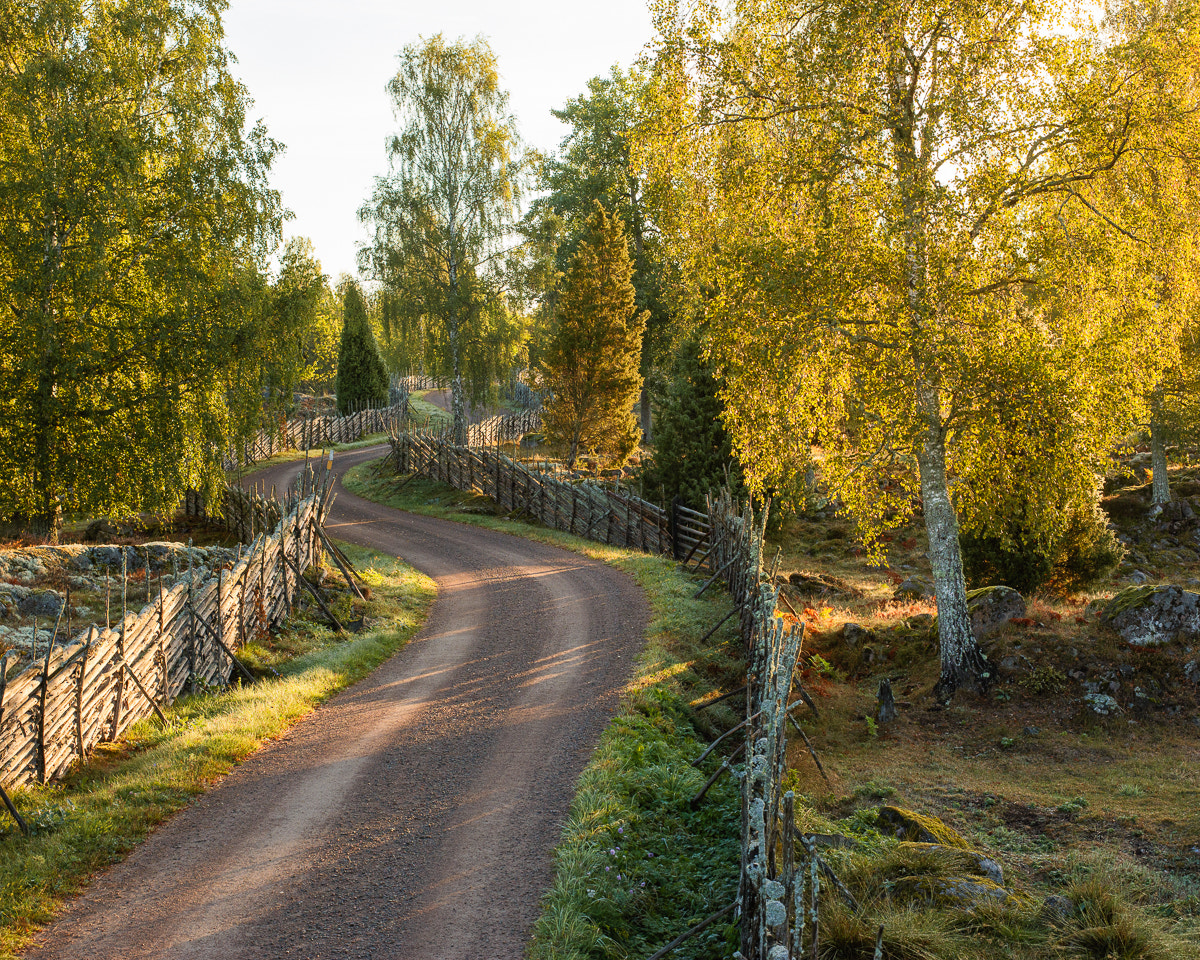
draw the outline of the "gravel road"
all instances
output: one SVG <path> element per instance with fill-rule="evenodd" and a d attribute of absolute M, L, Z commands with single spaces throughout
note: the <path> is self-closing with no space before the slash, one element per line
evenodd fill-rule
<path fill-rule="evenodd" d="M 645 597 L 623 574 L 585 558 L 504 534 L 389 510 L 340 491 L 329 524 L 333 536 L 397 555 L 436 579 L 440 595 L 420 636 L 368 678 L 339 695 L 239 766 L 222 783 L 151 836 L 127 860 L 97 879 L 57 922 L 43 931 L 28 957 L 96 960 L 148 958 L 393 958 L 425 960 L 520 958 L 551 875 L 550 852 L 559 835 L 579 775 L 627 682 L 648 618 Z M 338 470 L 382 455 L 379 447 L 337 457 Z M 261 474 L 282 488 L 298 467 L 286 464 Z"/>

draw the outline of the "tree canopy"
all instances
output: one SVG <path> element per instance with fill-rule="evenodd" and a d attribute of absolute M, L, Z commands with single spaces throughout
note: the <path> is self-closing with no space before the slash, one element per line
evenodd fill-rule
<path fill-rule="evenodd" d="M 261 126 L 246 127 L 247 92 L 231 77 L 221 24 L 222 3 L 197 4 L 178 0 L 61 0 L 45 3 L 0 1 L 0 314 L 0 514 L 49 516 L 54 504 L 99 512 L 173 508 L 185 487 L 214 488 L 221 481 L 220 454 L 242 421 L 235 411 L 257 401 L 265 258 L 277 241 L 282 208 L 265 180 L 277 147 Z"/>
<path fill-rule="evenodd" d="M 784 487 L 816 457 L 838 497 L 869 539 L 922 505 L 937 596 L 943 698 L 961 684 L 985 685 L 990 671 L 970 630 L 959 546 L 959 514 L 979 520 L 1027 453 L 1059 482 L 1094 487 L 1092 468 L 1140 406 L 1137 387 L 1160 362 L 1141 346 L 1156 335 L 1153 316 L 1141 310 L 1108 309 L 1121 294 L 1102 283 L 1106 244 L 1087 244 L 1088 260 L 1063 239 L 1061 211 L 1079 205 L 1080 186 L 1130 161 L 1136 136 L 1145 142 L 1176 128 L 1196 107 L 1185 73 L 1197 56 L 1195 23 L 1181 3 L 1118 39 L 1106 25 L 1064 25 L 1056 5 L 1012 0 L 885 0 L 879 3 L 749 0 L 724 19 L 711 7 L 656 6 L 660 42 L 643 151 L 656 170 L 655 199 L 688 283 L 689 303 L 710 322 L 709 348 L 725 378 L 726 422 L 753 491 Z M 1091 231 L 1107 229 L 1103 218 L 1092 217 Z"/>
<path fill-rule="evenodd" d="M 402 49 L 400 65 L 388 88 L 401 129 L 388 141 L 389 173 L 377 179 L 372 197 L 359 214 L 375 231 L 372 245 L 361 252 L 361 265 L 388 290 L 388 333 L 422 343 L 427 372 L 450 378 L 455 436 L 465 443 L 468 400 L 482 399 L 501 375 L 506 374 L 521 344 L 523 326 L 509 308 L 504 294 L 502 245 L 513 224 L 523 162 L 514 121 L 508 113 L 508 95 L 500 88 L 495 57 L 486 41 L 448 43 L 440 35 Z"/>

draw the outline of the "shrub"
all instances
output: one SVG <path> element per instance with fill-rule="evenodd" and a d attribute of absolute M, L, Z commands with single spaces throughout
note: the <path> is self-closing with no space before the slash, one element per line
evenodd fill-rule
<path fill-rule="evenodd" d="M 964 569 L 968 582 L 973 587 L 1003 583 L 1025 594 L 1047 585 L 1061 592 L 1073 592 L 1084 589 L 1109 576 L 1123 558 L 1124 549 L 1107 525 L 1107 517 L 1096 503 L 1074 509 L 1062 536 L 1050 542 L 1026 529 L 1020 516 L 1007 522 L 1004 536 L 962 534 L 960 538 Z"/>

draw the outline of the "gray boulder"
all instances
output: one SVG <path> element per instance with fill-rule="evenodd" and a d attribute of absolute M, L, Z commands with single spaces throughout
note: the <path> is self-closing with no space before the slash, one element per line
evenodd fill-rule
<path fill-rule="evenodd" d="M 64 605 L 64 597 L 54 590 L 30 590 L 25 598 L 19 602 L 19 608 L 21 613 L 26 616 L 41 617 L 57 617 Z"/>
<path fill-rule="evenodd" d="M 848 622 L 843 625 L 842 632 L 843 641 L 849 646 L 854 647 L 869 642 L 873 639 L 873 635 L 871 631 L 856 623 Z"/>
<path fill-rule="evenodd" d="M 1151 646 L 1169 642 L 1179 636 L 1194 640 L 1200 636 L 1200 593 L 1185 590 L 1177 586 L 1147 586 L 1130 587 L 1120 592 L 1105 605 L 1101 617 L 1127 642 L 1136 646 Z"/>
<path fill-rule="evenodd" d="M 967 593 L 968 609 L 976 638 L 981 638 L 997 631 L 1012 618 L 1025 616 L 1026 603 L 1019 592 L 1007 586 L 988 586 Z"/>
<path fill-rule="evenodd" d="M 6 583 L 0 585 L 0 616 L 29 616 L 45 618 L 56 617 L 63 608 L 64 600 L 62 595 L 52 590 L 42 590 Z"/>
<path fill-rule="evenodd" d="M 913 576 L 906 579 L 895 588 L 893 598 L 899 600 L 921 600 L 934 598 L 935 594 L 933 584 L 924 577 Z"/>

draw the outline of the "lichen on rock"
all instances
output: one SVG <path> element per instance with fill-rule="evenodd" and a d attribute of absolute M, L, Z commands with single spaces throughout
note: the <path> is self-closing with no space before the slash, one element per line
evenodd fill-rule
<path fill-rule="evenodd" d="M 1023 617 L 1026 612 L 1026 602 L 1019 592 L 1007 586 L 998 585 L 984 587 L 971 591 L 967 594 L 968 608 L 976 638 L 981 638 L 995 632 L 1015 617 Z"/>
<path fill-rule="evenodd" d="M 1101 617 L 1127 642 L 1136 646 L 1151 646 L 1169 642 L 1179 636 L 1191 639 L 1200 638 L 1200 594 L 1173 585 L 1157 586 L 1146 585 L 1128 588 L 1120 592 L 1105 605 Z"/>

